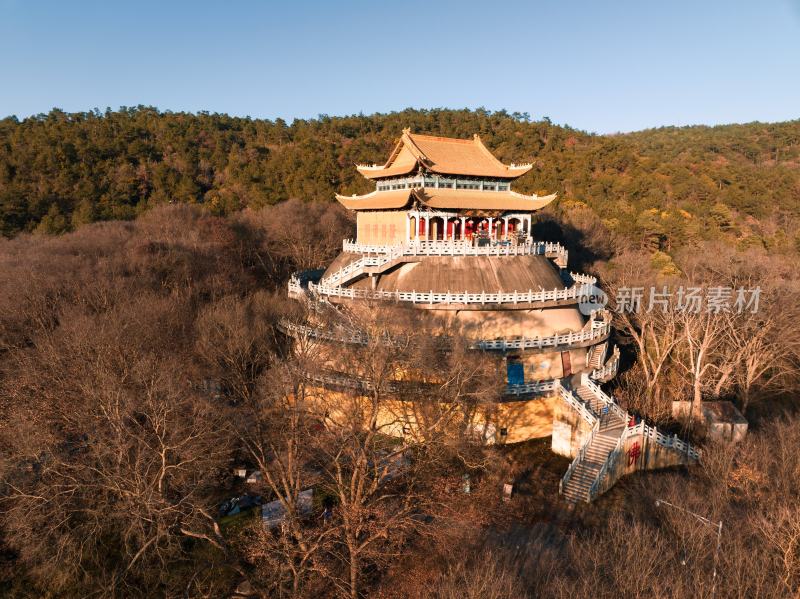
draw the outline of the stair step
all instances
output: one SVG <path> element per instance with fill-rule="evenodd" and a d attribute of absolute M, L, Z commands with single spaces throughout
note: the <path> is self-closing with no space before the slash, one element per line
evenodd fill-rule
<path fill-rule="evenodd" d="M 569 480 L 562 490 L 562 494 L 568 502 L 587 501 L 589 497 L 589 491 L 612 453 L 617 447 L 620 437 L 625 433 L 628 422 L 617 413 L 611 410 L 608 404 L 608 398 L 588 386 L 580 385 L 572 389 L 572 393 L 586 405 L 600 420 L 598 429 L 588 446 L 584 450 L 583 459 L 575 465 Z"/>

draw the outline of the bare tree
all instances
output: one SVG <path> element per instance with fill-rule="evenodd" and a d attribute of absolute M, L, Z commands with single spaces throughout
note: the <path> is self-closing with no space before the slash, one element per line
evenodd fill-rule
<path fill-rule="evenodd" d="M 25 439 L 19 427 L 3 430 L 4 445 L 12 456 L 3 475 L 6 491 L 2 504 L 9 538 L 30 568 L 50 588 L 65 590 L 78 587 L 109 594 L 136 595 L 142 583 L 173 585 L 171 564 L 186 557 L 186 538 L 205 541 L 225 553 L 221 536 L 207 501 L 213 493 L 214 472 L 227 453 L 224 420 L 203 399 L 173 379 L 174 364 L 116 344 L 135 329 L 113 318 L 105 331 L 75 329 L 69 337 L 40 341 L 39 350 L 47 359 L 43 366 L 30 362 L 22 364 L 31 375 L 10 390 L 17 406 L 6 405 L 15 421 L 32 423 Z"/>
<path fill-rule="evenodd" d="M 422 318 L 417 312 L 374 309 L 364 312 L 338 311 L 346 329 L 358 332 L 361 342 L 344 345 L 322 344 L 318 364 L 339 370 L 354 385 L 337 392 L 322 392 L 326 430 L 315 439 L 325 482 L 336 499 L 333 554 L 345 567 L 342 577 L 333 577 L 337 587 L 352 598 L 360 596 L 364 570 L 368 564 L 385 564 L 409 535 L 425 528 L 425 520 L 435 509 L 428 487 L 464 433 L 465 405 L 476 402 L 486 391 L 486 381 L 494 382 L 494 378 L 486 376 L 486 361 L 451 344 L 442 347 L 443 338 L 434 339 L 427 333 L 413 334 L 408 332 L 429 330 L 424 326 L 412 326 L 405 320 Z"/>
<path fill-rule="evenodd" d="M 256 391 L 243 407 L 237 422 L 237 434 L 264 479 L 263 484 L 272 500 L 280 502 L 283 512 L 281 525 L 274 530 L 265 530 L 259 520 L 256 542 L 250 543 L 245 552 L 263 578 L 271 579 L 268 588 L 273 595 L 299 597 L 313 584 L 312 575 L 318 579 L 326 572 L 321 554 L 328 549 L 333 530 L 319 521 L 319 514 L 310 515 L 304 512 L 300 492 L 319 485 L 320 477 L 316 469 L 317 450 L 314 438 L 321 433 L 322 419 L 296 362 L 290 361 L 275 364 L 260 380 Z"/>

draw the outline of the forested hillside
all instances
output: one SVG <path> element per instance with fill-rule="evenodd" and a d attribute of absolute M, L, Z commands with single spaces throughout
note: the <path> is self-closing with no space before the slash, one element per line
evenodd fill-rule
<path fill-rule="evenodd" d="M 697 251 L 674 251 L 675 267 L 695 278 L 672 278 L 671 285 L 748 283 L 763 289 L 759 313 L 700 314 L 686 319 L 656 310 L 620 318 L 616 324 L 619 342 L 644 347 L 632 356 L 613 393 L 627 408 L 664 423 L 674 400 L 690 396 L 694 381 L 702 383 L 705 398 L 733 398 L 751 421 L 749 437 L 741 444 L 703 444 L 703 465 L 686 471 L 643 473 L 628 477 L 594 503 L 569 508 L 559 496 L 559 483 L 570 461 L 551 453 L 550 438 L 512 445 L 476 446 L 460 435 L 433 434 L 416 440 L 399 476 L 384 467 L 390 440 L 366 432 L 355 402 L 343 427 L 321 426 L 314 410 L 296 399 L 314 397 L 301 372 L 324 365 L 318 343 L 294 354 L 276 325 L 283 318 L 305 319 L 303 304 L 285 297 L 288 273 L 332 260 L 353 228 L 339 203 L 304 204 L 296 200 L 218 218 L 186 205 L 157 207 L 131 222 L 95 223 L 59 236 L 20 235 L 0 241 L 0 597 L 14 599 L 109 597 L 247 597 L 427 599 L 639 598 L 658 597 L 730 597 L 776 599 L 795 597 L 800 586 L 800 418 L 797 413 L 800 365 L 797 302 L 797 261 L 755 247 L 740 251 L 717 242 L 699 242 Z M 448 382 L 412 397 L 434 415 L 492 400 L 494 363 L 467 351 L 431 352 L 428 343 L 404 349 L 376 342 L 352 350 L 366 373 L 390 373 L 399 362 Z M 296 514 L 285 527 L 265 531 L 258 505 L 225 515 L 242 498 L 290 501 L 293 493 L 314 487 L 312 514 Z M 602 267 L 609 287 L 653 284 L 648 251 L 622 251 Z M 725 523 L 719 547 L 715 529 L 658 506 L 661 499 Z M 350 321 L 383 339 L 388 312 L 376 305 L 367 319 Z M 706 368 L 692 372 L 690 344 L 702 344 Z M 592 228 L 580 229 L 584 243 L 600 248 L 605 241 Z M 239 465 L 268 474 L 248 482 L 234 474 Z M 352 520 L 360 526 L 359 544 L 348 543 Z M 417 320 L 418 339 L 430 340 L 424 320 Z M 500 490 L 514 483 L 510 501 Z M 414 310 L 410 318 L 424 318 L 427 310 Z M 658 374 L 648 367 L 660 359 Z"/>
<path fill-rule="evenodd" d="M 91 221 L 131 218 L 152 206 L 171 202 L 202 204 L 214 214 L 226 214 L 247 206 L 256 208 L 290 199 L 330 202 L 335 192 L 364 192 L 371 187 L 352 167 L 357 162 L 381 162 L 404 126 L 421 133 L 466 137 L 479 132 L 488 146 L 502 161 L 535 162 L 535 168 L 516 183 L 518 191 L 557 191 L 561 197 L 554 210 L 564 212 L 586 211 L 614 238 L 627 245 L 667 250 L 698 240 L 721 237 L 740 246 L 762 246 L 772 251 L 796 251 L 800 244 L 800 121 L 709 127 L 664 128 L 623 135 L 594 135 L 542 121 L 532 122 L 526 114 L 460 110 L 407 110 L 398 113 L 299 120 L 291 123 L 207 114 L 162 113 L 153 108 L 141 107 L 114 111 L 68 114 L 58 110 L 20 121 L 12 117 L 0 121 L 0 230 L 7 237 L 21 231 L 62 232 Z"/>
<path fill-rule="evenodd" d="M 17 599 L 107 597 L 378 597 L 386 599 L 633 597 L 658 597 L 798 597 L 800 586 L 800 403 L 800 305 L 792 301 L 800 289 L 800 122 L 657 130 L 601 137 L 506 113 L 435 110 L 281 123 L 208 115 L 171 114 L 139 109 L 0 121 L 0 227 L 0 304 L 0 596 Z M 352 165 L 382 160 L 403 128 L 466 138 L 477 131 L 501 160 L 536 164 L 515 189 L 559 192 L 561 198 L 536 215 L 534 237 L 562 242 L 570 251 L 570 268 L 596 275 L 613 298 L 621 288 L 758 288 L 758 311 L 617 310 L 614 341 L 623 351 L 613 396 L 631 413 L 690 439 L 704 452 L 698 468 L 627 476 L 594 503 L 566 506 L 558 491 L 570 461 L 551 452 L 550 438 L 516 444 L 476 445 L 473 427 L 439 425 L 500 398 L 506 377 L 467 345 L 431 343 L 428 309 L 346 311 L 348 330 L 369 331 L 370 342 L 343 349 L 361 369 L 374 411 L 395 393 L 394 373 L 418 372 L 438 384 L 400 389 L 433 427 L 402 447 L 366 423 L 362 390 L 331 393 L 350 416 L 339 423 L 310 407 L 320 391 L 306 374 L 325 370 L 331 357 L 313 341 L 296 344 L 282 332 L 284 323 L 326 318 L 326 312 L 286 297 L 288 275 L 331 262 L 354 229 L 353 218 L 332 196 L 370 189 Z M 672 418 L 672 405 L 700 393 L 701 401 L 733 400 L 751 426 L 742 444 L 715 444 Z M 390 343 L 389 318 L 402 318 L 416 343 Z M 286 506 L 281 527 L 264 521 L 260 504 Z M 670 502 L 725 526 L 702 527 Z M 311 489 L 310 508 L 299 501 Z"/>

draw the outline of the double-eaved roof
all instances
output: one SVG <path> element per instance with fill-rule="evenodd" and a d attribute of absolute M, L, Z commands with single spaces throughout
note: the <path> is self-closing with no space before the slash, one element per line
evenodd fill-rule
<path fill-rule="evenodd" d="M 412 134 L 409 129 L 404 129 L 401 137 L 397 142 L 387 162 L 383 166 L 374 165 L 370 166 L 362 165 L 357 166 L 358 171 L 368 179 L 377 179 L 407 175 L 421 168 L 431 173 L 449 176 L 464 176 L 509 179 L 514 179 L 529 171 L 533 165 L 506 165 L 495 158 L 482 142 L 476 133 L 471 140 Z"/>
<path fill-rule="evenodd" d="M 505 165 L 495 158 L 476 135 L 471 139 L 457 139 L 413 134 L 405 128 L 387 162 L 382 166 L 357 166 L 359 172 L 369 179 L 383 179 L 393 177 L 402 177 L 424 171 L 426 177 L 416 182 L 401 181 L 397 184 L 404 189 L 386 189 L 359 196 L 335 196 L 346 208 L 353 210 L 389 210 L 405 208 L 417 204 L 435 210 L 465 210 L 532 211 L 540 209 L 555 198 L 555 194 L 541 197 L 534 195 L 524 195 L 511 191 L 508 185 L 490 185 L 494 190 L 484 190 L 482 183 L 479 189 L 463 188 L 448 181 L 447 187 L 436 182 L 433 187 L 427 185 L 428 174 L 441 175 L 448 179 L 463 177 L 510 181 L 529 171 L 533 165 Z"/>

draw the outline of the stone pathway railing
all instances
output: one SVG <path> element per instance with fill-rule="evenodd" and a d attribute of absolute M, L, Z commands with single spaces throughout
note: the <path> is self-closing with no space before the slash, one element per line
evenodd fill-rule
<path fill-rule="evenodd" d="M 492 304 L 505 305 L 535 304 L 545 302 L 579 303 L 591 294 L 591 287 L 587 285 L 577 285 L 566 289 L 536 290 L 488 293 L 415 291 L 387 291 L 341 287 L 324 283 L 317 284 L 309 283 L 308 288 L 310 292 L 323 296 L 353 299 L 366 299 L 395 301 L 423 305 L 443 304 L 480 305 Z M 290 281 L 289 291 L 302 292 L 300 286 Z"/>
<path fill-rule="evenodd" d="M 402 250 L 402 255 L 415 256 L 510 256 L 541 255 L 555 259 L 561 264 L 566 265 L 568 260 L 568 251 L 560 244 L 553 242 L 536 242 L 532 241 L 522 244 L 504 243 L 500 242 L 493 245 L 478 246 L 468 242 L 452 241 L 419 241 L 398 245 L 375 245 L 359 244 L 351 240 L 344 240 L 343 245 L 343 251 L 349 253 L 387 255 Z"/>
<path fill-rule="evenodd" d="M 590 377 L 596 381 L 605 382 L 615 377 L 619 368 L 620 354 L 618 346 L 614 346 L 612 356 L 608 359 L 604 365 L 599 368 L 592 370 Z"/>
<path fill-rule="evenodd" d="M 581 331 L 564 334 L 543 337 L 525 338 L 512 338 L 485 340 L 479 340 L 472 343 L 469 348 L 487 351 L 530 350 L 553 348 L 568 348 L 580 346 L 589 341 L 593 341 L 609 336 L 611 328 L 611 320 L 609 315 L 604 312 L 589 320 Z M 294 337 L 306 337 L 337 342 L 366 345 L 369 339 L 366 333 L 300 325 L 286 321 L 281 321 L 279 326 L 282 331 Z M 387 337 L 382 343 L 390 345 L 400 341 Z"/>
<path fill-rule="evenodd" d="M 593 410 L 590 403 L 580 402 L 576 395 L 562 393 L 562 397 L 574 408 L 576 401 L 581 404 L 576 408 L 579 413 L 592 427 L 592 432 L 584 443 L 562 479 L 559 489 L 562 494 L 569 488 L 572 477 L 576 470 L 581 469 L 583 480 L 578 483 L 581 489 L 578 493 L 573 489 L 572 494 L 573 498 L 579 495 L 587 502 L 591 502 L 600 494 L 612 486 L 621 475 L 614 469 L 624 450 L 625 441 L 632 436 L 643 434 L 657 444 L 687 456 L 687 462 L 699 460 L 699 452 L 688 443 L 679 439 L 676 435 L 669 436 L 662 433 L 656 428 L 641 422 L 634 426 L 626 426 L 631 420 L 630 414 L 620 406 L 612 397 L 608 395 L 592 380 L 592 375 L 581 375 L 580 387 L 589 390 L 594 397 L 592 401 L 599 400 L 600 414 Z M 624 423 L 614 446 L 609 449 L 601 465 L 595 462 L 587 465 L 586 460 L 593 441 L 599 434 L 601 422 L 605 418 L 610 418 L 616 423 Z M 591 484 L 587 484 L 585 478 L 587 471 L 593 476 Z M 611 475 L 614 480 L 606 480 Z"/>
<path fill-rule="evenodd" d="M 342 248 L 346 252 L 362 254 L 360 258 L 325 276 L 321 283 L 328 286 L 342 286 L 354 278 L 373 271 L 380 271 L 382 267 L 395 261 L 402 257 L 431 256 L 502 256 L 543 255 L 554 259 L 561 268 L 566 268 L 568 253 L 560 244 L 549 242 L 533 242 L 520 245 L 503 244 L 482 247 L 460 242 L 413 242 L 397 245 L 364 245 L 345 240 Z"/>

